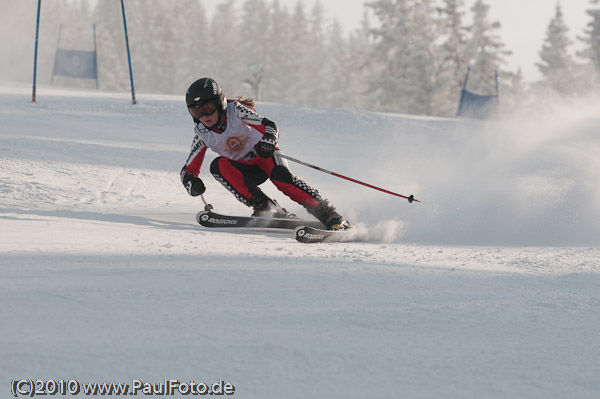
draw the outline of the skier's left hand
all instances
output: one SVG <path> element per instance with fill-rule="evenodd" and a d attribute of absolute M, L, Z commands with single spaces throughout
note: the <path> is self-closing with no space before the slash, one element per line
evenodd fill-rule
<path fill-rule="evenodd" d="M 254 149 L 258 156 L 265 158 L 268 158 L 272 156 L 275 150 L 277 143 L 277 138 L 273 134 L 269 133 L 265 133 L 261 139 L 254 147 Z"/>

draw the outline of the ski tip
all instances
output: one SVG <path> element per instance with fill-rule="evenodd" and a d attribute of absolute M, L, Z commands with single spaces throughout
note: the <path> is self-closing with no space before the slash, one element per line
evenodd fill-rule
<path fill-rule="evenodd" d="M 210 210 L 204 210 L 206 211 L 201 211 L 196 214 L 196 221 L 201 224 L 201 221 L 205 220 L 209 217 L 207 215 L 209 211 Z"/>

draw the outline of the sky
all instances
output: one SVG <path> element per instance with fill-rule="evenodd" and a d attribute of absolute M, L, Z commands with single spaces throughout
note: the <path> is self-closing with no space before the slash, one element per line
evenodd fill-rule
<path fill-rule="evenodd" d="M 539 61 L 539 55 L 546 33 L 549 22 L 554 17 L 557 0 L 485 0 L 486 4 L 490 5 L 490 19 L 501 23 L 502 27 L 500 31 L 501 36 L 508 49 L 514 53 L 508 59 L 510 69 L 515 71 L 520 68 L 526 82 L 536 81 L 540 76 L 535 63 Z M 327 13 L 328 17 L 337 19 L 348 33 L 358 27 L 363 16 L 364 4 L 368 2 L 363 0 L 320 0 Z M 581 35 L 590 18 L 585 12 L 591 0 L 560 0 L 565 20 L 570 30 L 570 37 L 577 44 L 576 36 Z M 291 11 L 298 0 L 279 0 L 281 5 L 286 5 Z M 314 5 L 316 0 L 303 0 L 309 9 Z M 210 10 L 217 1 L 205 2 L 205 6 Z M 466 0 L 467 8 L 471 7 L 475 0 Z"/>

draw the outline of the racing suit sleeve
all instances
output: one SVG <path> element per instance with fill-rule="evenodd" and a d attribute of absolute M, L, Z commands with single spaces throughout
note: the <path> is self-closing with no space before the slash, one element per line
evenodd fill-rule
<path fill-rule="evenodd" d="M 268 133 L 274 136 L 277 142 L 279 134 L 278 128 L 274 122 L 258 114 L 255 110 L 236 101 L 235 103 L 237 116 L 241 121 L 247 125 L 251 126 L 263 134 L 263 135 Z"/>
<path fill-rule="evenodd" d="M 198 177 L 205 155 L 207 148 L 206 144 L 201 140 L 200 135 L 196 132 L 187 161 L 181 170 L 180 175 L 182 182 L 185 175 L 189 173 L 193 174 L 193 176 Z"/>

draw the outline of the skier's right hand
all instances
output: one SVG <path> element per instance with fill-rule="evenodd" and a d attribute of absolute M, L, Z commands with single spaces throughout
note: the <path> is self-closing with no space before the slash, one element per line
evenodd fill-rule
<path fill-rule="evenodd" d="M 191 173 L 186 173 L 182 179 L 183 184 L 190 196 L 198 196 L 204 193 L 206 189 L 204 184 L 200 178 L 196 177 Z"/>

